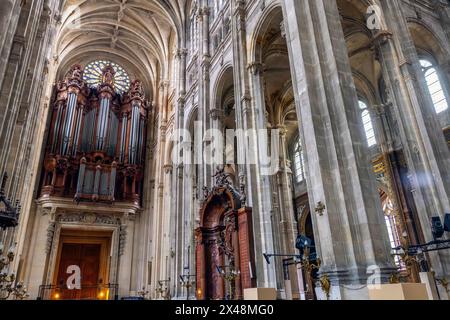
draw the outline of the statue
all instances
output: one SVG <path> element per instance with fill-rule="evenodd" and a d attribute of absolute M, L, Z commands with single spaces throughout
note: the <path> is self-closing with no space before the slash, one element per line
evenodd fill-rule
<path fill-rule="evenodd" d="M 66 79 L 67 78 L 71 80 L 77 80 L 81 81 L 82 80 L 83 72 L 81 65 L 75 64 L 77 65 L 73 65 L 66 75 Z"/>
<path fill-rule="evenodd" d="M 208 187 L 205 186 L 201 189 L 203 189 L 203 200 L 206 201 L 208 199 L 210 191 L 209 193 L 209 191 Z"/>
<path fill-rule="evenodd" d="M 131 87 L 131 91 L 134 92 L 142 94 L 143 90 L 142 88 L 142 84 L 140 80 L 136 80 L 132 82 Z"/>
<path fill-rule="evenodd" d="M 241 206 L 244 207 L 246 206 L 246 199 L 247 201 L 246 192 L 246 188 L 245 181 L 246 177 L 244 174 L 240 174 L 239 176 L 240 198 Z"/>
<path fill-rule="evenodd" d="M 102 78 L 103 83 L 111 85 L 113 85 L 114 81 L 115 70 L 114 69 L 112 66 L 106 66 L 103 71 L 103 80 Z"/>
<path fill-rule="evenodd" d="M 212 177 L 215 178 L 215 185 L 218 186 L 222 186 L 233 185 L 233 183 L 230 176 L 232 176 L 230 174 L 225 172 L 225 167 L 217 166 L 216 174 Z"/>

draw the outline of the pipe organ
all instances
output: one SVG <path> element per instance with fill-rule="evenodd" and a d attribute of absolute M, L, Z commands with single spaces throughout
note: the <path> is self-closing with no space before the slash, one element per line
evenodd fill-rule
<path fill-rule="evenodd" d="M 56 87 L 47 146 L 44 161 L 41 192 L 42 196 L 71 197 L 78 201 L 96 201 L 109 202 L 120 201 L 140 203 L 144 167 L 147 124 L 149 108 L 143 92 L 142 83 L 138 80 L 132 81 L 128 91 L 122 94 L 115 91 L 115 69 L 108 65 L 103 69 L 97 86 L 89 87 L 83 79 L 83 68 L 77 64 L 69 70 L 64 79 L 58 83 Z"/>

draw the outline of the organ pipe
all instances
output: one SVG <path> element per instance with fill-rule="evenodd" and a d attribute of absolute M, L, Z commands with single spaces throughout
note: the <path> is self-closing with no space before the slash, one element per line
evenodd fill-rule
<path fill-rule="evenodd" d="M 103 69 L 101 82 L 95 87 L 88 87 L 83 80 L 83 68 L 76 64 L 69 70 L 63 81 L 59 82 L 56 88 L 56 100 L 54 101 L 48 146 L 45 157 L 41 191 L 42 195 L 64 197 L 72 197 L 77 201 L 129 201 L 139 204 L 144 167 L 143 161 L 144 157 L 148 114 L 148 104 L 145 99 L 141 82 L 137 80 L 132 82 L 128 91 L 122 94 L 116 92 L 114 86 L 115 69 L 109 65 Z"/>

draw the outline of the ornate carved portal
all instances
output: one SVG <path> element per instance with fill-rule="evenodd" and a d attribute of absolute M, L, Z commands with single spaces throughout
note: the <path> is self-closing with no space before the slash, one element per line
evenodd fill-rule
<path fill-rule="evenodd" d="M 242 207 L 241 202 L 242 197 L 236 190 L 227 176 L 223 171 L 216 174 L 216 186 L 211 190 L 204 188 L 204 203 L 200 211 L 200 227 L 196 229 L 196 258 L 197 298 L 203 300 L 241 299 L 243 295 L 243 289 L 256 287 L 256 279 L 254 275 L 254 256 L 252 226 L 252 213 L 250 208 Z M 235 270 L 235 275 L 230 277 L 221 273 L 222 270 L 228 273 Z"/>

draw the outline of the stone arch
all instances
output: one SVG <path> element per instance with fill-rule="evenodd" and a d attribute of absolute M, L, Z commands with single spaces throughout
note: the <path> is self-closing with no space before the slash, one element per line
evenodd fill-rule
<path fill-rule="evenodd" d="M 254 265 L 252 220 L 251 209 L 242 207 L 242 195 L 235 189 L 228 173 L 223 169 L 219 169 L 215 176 L 215 185 L 210 191 L 206 186 L 203 190 L 203 204 L 200 210 L 200 226 L 195 230 L 196 250 L 196 271 L 197 299 L 202 300 L 220 300 L 225 298 L 232 299 L 242 299 L 243 289 L 255 287 L 255 280 L 253 275 Z M 228 273 L 233 271 L 238 273 L 233 280 L 226 280 L 221 271 Z"/>
<path fill-rule="evenodd" d="M 221 100 L 227 88 L 226 86 L 229 86 L 230 82 L 230 73 L 231 75 L 231 86 L 235 87 L 234 86 L 233 75 L 233 68 L 231 63 L 228 63 L 222 67 L 217 76 L 214 82 L 213 89 L 212 93 L 213 93 L 212 97 L 213 97 L 212 105 L 218 107 L 221 105 Z"/>
<path fill-rule="evenodd" d="M 282 8 L 280 3 L 274 1 L 265 7 L 264 11 L 259 19 L 252 36 L 250 44 L 250 56 L 253 61 L 261 61 L 261 56 L 257 56 L 261 51 L 261 45 L 263 40 L 262 37 L 267 31 L 268 26 L 270 26 L 270 22 L 274 19 L 280 16 L 280 14 L 282 18 Z"/>
<path fill-rule="evenodd" d="M 415 45 L 419 52 L 417 53 L 425 52 L 430 55 L 440 63 L 445 62 L 450 54 L 449 50 L 450 50 L 449 46 L 446 47 L 444 44 L 444 40 L 440 39 L 437 33 L 425 22 L 421 20 L 414 18 L 407 18 L 408 26 L 413 40 Z"/>

